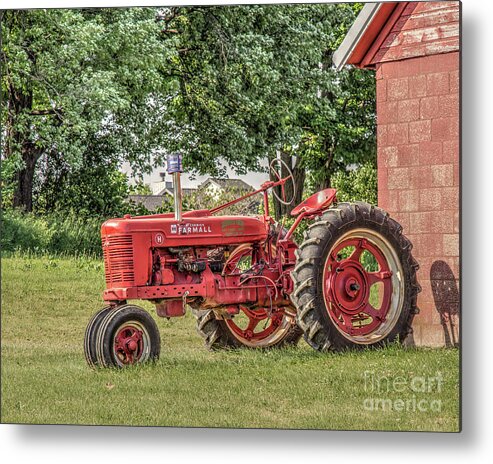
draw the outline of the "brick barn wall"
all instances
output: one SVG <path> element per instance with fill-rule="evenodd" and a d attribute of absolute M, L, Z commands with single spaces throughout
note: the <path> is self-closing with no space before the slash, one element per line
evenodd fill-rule
<path fill-rule="evenodd" d="M 421 312 L 416 316 L 414 326 L 414 340 L 416 344 L 431 346 L 449 345 L 457 343 L 457 315 L 459 308 L 459 82 L 459 52 L 411 58 L 401 61 L 388 61 L 376 65 L 377 92 L 377 124 L 379 205 L 401 223 L 405 233 L 414 244 L 413 254 L 420 264 L 418 278 L 423 290 L 417 299 Z"/>

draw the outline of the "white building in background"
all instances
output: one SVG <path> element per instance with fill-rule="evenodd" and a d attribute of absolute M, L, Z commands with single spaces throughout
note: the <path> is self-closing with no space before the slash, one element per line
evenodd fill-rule
<path fill-rule="evenodd" d="M 241 194 L 251 192 L 255 188 L 244 181 L 240 179 L 214 178 L 209 178 L 198 187 L 199 190 L 203 190 L 208 192 L 212 196 L 218 196 L 222 193 L 229 190 L 233 190 Z"/>
<path fill-rule="evenodd" d="M 154 190 L 159 191 L 167 188 L 166 182 L 171 182 L 173 178 L 165 172 L 166 167 L 164 166 L 160 168 L 156 168 L 151 174 L 143 176 L 143 183 L 149 185 L 154 195 Z M 226 167 L 226 174 L 225 178 L 230 179 L 238 179 L 243 181 L 254 188 L 259 188 L 261 184 L 268 180 L 268 172 L 249 172 L 244 175 L 238 175 L 232 170 Z M 199 175 L 192 176 L 184 172 L 181 177 L 182 188 L 197 188 L 211 177 L 210 175 L 199 176 Z M 128 163 L 124 163 L 121 169 L 129 178 L 131 183 L 135 184 L 136 182 L 133 177 L 132 169 Z M 262 166 L 266 167 L 267 163 L 262 163 Z"/>
<path fill-rule="evenodd" d="M 237 193 L 239 197 L 254 190 L 252 186 L 240 179 L 216 178 L 209 178 L 196 187 L 182 187 L 182 192 L 184 197 L 192 194 L 198 191 L 206 192 L 213 197 L 220 197 L 221 194 L 228 191 Z M 149 195 L 135 194 L 129 195 L 128 200 L 136 204 L 140 204 L 150 211 L 154 211 L 173 198 L 173 182 L 167 180 L 167 174 L 163 172 L 159 173 L 162 180 L 148 184 L 152 193 Z"/>

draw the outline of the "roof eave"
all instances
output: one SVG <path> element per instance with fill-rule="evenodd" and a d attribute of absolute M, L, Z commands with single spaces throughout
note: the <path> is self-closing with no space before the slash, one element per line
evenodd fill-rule
<path fill-rule="evenodd" d="M 382 2 L 380 3 L 366 3 L 361 11 L 339 47 L 335 52 L 333 56 L 333 62 L 339 72 L 346 64 L 352 64 L 359 67 L 367 67 L 369 63 L 367 55 L 387 22 L 400 2 Z M 408 2 L 402 2 L 401 5 L 405 5 Z"/>
<path fill-rule="evenodd" d="M 379 3 L 366 3 L 362 9 L 340 45 L 333 55 L 333 62 L 337 70 L 341 70 L 348 61 L 357 45 L 363 36 L 369 25 L 382 5 Z"/>

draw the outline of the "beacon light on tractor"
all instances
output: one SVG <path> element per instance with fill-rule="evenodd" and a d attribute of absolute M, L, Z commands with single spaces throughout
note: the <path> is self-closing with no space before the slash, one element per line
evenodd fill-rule
<path fill-rule="evenodd" d="M 188 306 L 197 317 L 197 328 L 208 348 L 236 347 L 267 348 L 297 343 L 301 335 L 314 348 L 321 351 L 378 346 L 397 340 L 403 340 L 410 334 L 419 288 L 416 278 L 417 264 L 411 254 L 412 243 L 401 233 L 402 227 L 381 209 L 363 202 L 337 203 L 335 189 L 323 190 L 309 197 L 292 210 L 295 221 L 288 231 L 269 216 L 268 190 L 272 190 L 277 199 L 286 204 L 292 202 L 285 196 L 285 185 L 290 182 L 294 193 L 294 180 L 290 169 L 280 160 L 275 158 L 270 167 L 274 181 L 267 181 L 256 191 L 213 209 L 182 212 L 180 183 L 181 157 L 173 154 L 168 160 L 168 171 L 174 175 L 175 213 L 111 219 L 102 224 L 102 238 L 106 283 L 104 299 L 107 305 L 93 316 L 86 330 L 84 344 L 86 359 L 91 366 L 120 367 L 157 359 L 160 353 L 160 337 L 156 323 L 145 310 L 128 302 L 132 300 L 147 300 L 155 304 L 158 316 L 167 318 L 183 316 Z M 259 216 L 213 216 L 219 211 L 257 193 L 263 193 L 264 214 Z M 302 220 L 312 220 L 301 244 L 294 243 L 293 233 Z M 289 174 L 281 178 L 281 168 Z"/>

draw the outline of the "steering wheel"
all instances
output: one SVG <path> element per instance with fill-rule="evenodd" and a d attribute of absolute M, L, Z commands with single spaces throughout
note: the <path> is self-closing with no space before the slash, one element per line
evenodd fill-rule
<path fill-rule="evenodd" d="M 285 185 L 284 183 L 272 189 L 272 193 L 277 200 L 284 205 L 288 205 L 292 204 L 296 196 L 296 186 L 293 174 L 291 170 L 288 166 L 282 159 L 278 158 L 274 158 L 271 162 L 269 167 L 271 172 L 276 179 L 275 182 L 277 182 L 283 179 L 282 174 L 282 168 L 284 167 L 288 173 L 288 176 L 285 177 L 286 181 L 290 181 L 292 185 L 292 195 L 289 201 L 286 200 Z M 276 192 L 276 188 L 280 188 L 281 192 L 280 197 Z"/>

